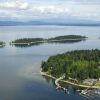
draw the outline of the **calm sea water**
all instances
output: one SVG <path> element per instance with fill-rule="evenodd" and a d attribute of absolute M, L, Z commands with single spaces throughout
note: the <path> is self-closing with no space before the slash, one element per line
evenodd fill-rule
<path fill-rule="evenodd" d="M 0 41 L 4 41 L 8 44 L 3 48 L 0 48 L 0 100 L 74 100 L 72 99 L 81 100 L 85 100 L 87 99 L 81 96 L 76 92 L 75 92 L 73 87 L 69 85 L 68 86 L 69 89 L 71 93 L 68 95 L 61 91 L 56 91 L 55 86 L 52 80 L 42 77 L 39 73 L 41 62 L 42 60 L 46 60 L 49 56 L 73 50 L 86 49 L 100 49 L 100 40 L 97 38 L 100 37 L 100 27 L 84 27 L 56 26 L 2 26 L 4 27 L 0 27 Z M 9 45 L 9 41 L 10 43 L 11 41 L 19 38 L 32 37 L 40 37 L 47 38 L 62 35 L 70 35 L 68 34 L 84 35 L 88 37 L 89 37 L 88 40 L 76 43 L 72 43 L 61 44 L 57 43 L 49 44 L 47 43 L 35 46 L 23 48 L 13 47 Z M 93 100 L 99 100 L 100 98 L 100 97 L 98 97 Z"/>

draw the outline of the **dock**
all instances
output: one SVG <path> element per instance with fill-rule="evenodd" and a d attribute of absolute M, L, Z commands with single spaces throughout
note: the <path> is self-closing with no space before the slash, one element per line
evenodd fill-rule
<path fill-rule="evenodd" d="M 69 94 L 69 92 L 66 88 L 61 86 L 59 83 L 59 81 L 65 78 L 65 75 L 63 75 L 63 76 L 55 80 L 56 89 L 62 89 L 64 92 Z"/>

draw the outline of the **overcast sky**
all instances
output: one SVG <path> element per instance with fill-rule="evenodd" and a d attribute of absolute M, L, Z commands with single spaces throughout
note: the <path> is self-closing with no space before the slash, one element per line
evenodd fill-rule
<path fill-rule="evenodd" d="M 95 20 L 99 20 L 100 22 L 100 0 L 0 0 L 0 17 L 1 21 L 3 19 L 11 19 L 28 20 L 40 19 L 57 18 L 66 18 L 71 17 L 83 19 Z"/>

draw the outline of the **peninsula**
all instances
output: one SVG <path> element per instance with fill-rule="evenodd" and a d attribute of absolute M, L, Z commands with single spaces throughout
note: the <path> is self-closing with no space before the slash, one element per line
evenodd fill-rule
<path fill-rule="evenodd" d="M 49 76 L 52 78 L 52 76 L 55 80 L 56 79 L 64 75 L 65 75 L 65 78 L 62 80 L 61 81 L 72 84 L 73 85 L 75 85 L 83 87 L 87 87 L 92 86 L 94 88 L 100 88 L 100 50 L 94 49 L 96 50 L 77 50 L 60 54 L 54 56 L 48 57 L 50 58 L 46 61 L 43 61 L 41 66 L 42 68 L 42 75 Z"/>

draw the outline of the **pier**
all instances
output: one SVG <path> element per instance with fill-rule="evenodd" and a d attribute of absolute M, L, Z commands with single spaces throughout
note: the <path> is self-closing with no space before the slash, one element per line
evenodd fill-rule
<path fill-rule="evenodd" d="M 64 87 L 63 87 L 59 84 L 59 80 L 60 81 L 65 78 L 65 75 L 63 75 L 63 76 L 55 80 L 56 89 L 62 89 L 64 92 L 69 94 L 69 91 Z"/>

